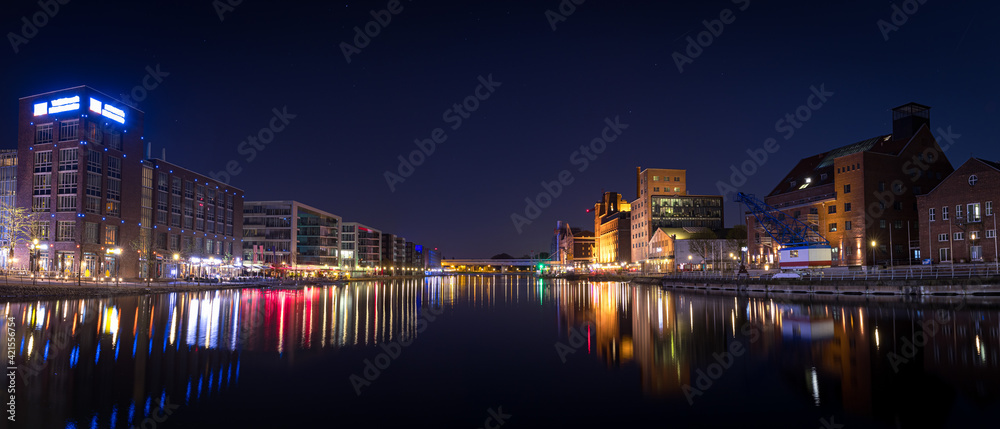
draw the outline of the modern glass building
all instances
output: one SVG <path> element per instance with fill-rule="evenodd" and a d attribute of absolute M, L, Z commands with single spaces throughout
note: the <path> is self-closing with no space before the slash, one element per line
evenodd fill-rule
<path fill-rule="evenodd" d="M 655 195 L 650 198 L 650 225 L 654 231 L 659 228 L 705 227 L 714 230 L 719 230 L 723 228 L 723 196 L 663 196 Z"/>

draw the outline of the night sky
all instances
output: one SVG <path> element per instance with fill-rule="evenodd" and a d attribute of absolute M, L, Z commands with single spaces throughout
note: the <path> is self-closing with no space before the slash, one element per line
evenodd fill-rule
<path fill-rule="evenodd" d="M 591 208 L 603 191 L 617 191 L 635 199 L 635 166 L 687 169 L 689 194 L 717 194 L 717 181 L 729 182 L 731 164 L 740 165 L 769 138 L 777 139 L 781 147 L 739 190 L 765 195 L 800 158 L 891 131 L 890 108 L 912 101 L 932 106 L 931 130 L 945 127 L 962 136 L 947 154 L 956 167 L 971 156 L 1000 160 L 997 138 L 990 130 L 999 112 L 998 2 L 892 1 L 804 2 L 718 1 L 585 1 L 558 21 L 559 1 L 400 2 L 401 9 L 348 63 L 341 46 L 391 2 L 269 2 L 246 0 L 229 10 L 208 0 L 119 2 L 69 1 L 14 53 L 10 34 L 22 34 L 22 19 L 43 11 L 37 1 L 6 1 L 0 28 L 7 35 L 0 93 L 0 148 L 16 147 L 17 98 L 78 85 L 89 85 L 112 96 L 131 93 L 152 67 L 169 74 L 137 104 L 145 113 L 145 135 L 157 157 L 166 147 L 167 160 L 203 173 L 222 171 L 231 159 L 243 170 L 229 182 L 245 190 L 248 200 L 293 199 L 443 251 L 445 257 L 487 257 L 503 251 L 518 256 L 533 251 L 547 251 L 556 220 L 592 230 Z M 519 234 L 511 218 L 564 169 L 574 181 Z M 403 181 L 388 185 L 385 172 L 398 173 L 398 156 L 408 156 L 439 127 L 447 138 Z M 269 124 L 275 108 L 296 115 L 252 161 L 240 144 Z M 807 102 L 815 87 L 834 94 L 790 135 L 775 123 Z M 679 71 L 674 59 L 722 13 L 731 23 Z M 583 167 L 580 146 L 590 144 L 616 116 L 627 128 Z M 490 74 L 497 85 L 485 100 L 459 124 L 452 105 L 464 102 Z M 902 23 L 884 34 L 877 21 L 893 24 L 893 5 L 917 10 Z M 727 226 L 738 222 L 735 203 L 727 203 Z"/>

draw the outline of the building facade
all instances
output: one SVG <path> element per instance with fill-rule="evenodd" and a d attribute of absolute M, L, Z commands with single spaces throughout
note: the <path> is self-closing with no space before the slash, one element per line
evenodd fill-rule
<path fill-rule="evenodd" d="M 643 169 L 636 167 L 637 199 L 632 202 L 631 228 L 630 237 L 631 262 L 640 264 L 651 258 L 649 244 L 654 233 L 661 228 L 707 228 L 717 232 L 724 228 L 724 205 L 722 196 L 702 195 L 689 195 L 686 185 L 686 170 L 674 169 Z M 659 260 L 659 256 L 653 255 L 652 258 Z"/>
<path fill-rule="evenodd" d="M 557 260 L 562 268 L 566 268 L 573 267 L 579 269 L 585 268 L 591 264 L 594 260 L 595 236 L 593 232 L 574 227 L 570 227 L 569 224 L 559 221 L 557 224 L 557 231 L 556 238 L 558 242 L 556 253 L 551 254 L 550 259 Z"/>
<path fill-rule="evenodd" d="M 339 262 L 341 230 L 341 217 L 295 201 L 244 201 L 243 216 L 243 259 L 275 270 L 286 270 L 301 274 L 307 272 L 339 270 Z"/>
<path fill-rule="evenodd" d="M 217 275 L 235 275 L 242 269 L 243 245 L 243 205 L 245 194 L 241 189 L 216 182 L 209 177 L 186 169 L 160 159 L 148 159 L 143 166 L 151 171 L 144 173 L 141 234 L 150 241 L 149 254 L 139 256 L 150 262 L 149 271 L 154 278 L 211 277 Z"/>
<path fill-rule="evenodd" d="M 34 272 L 49 272 L 55 275 L 80 275 L 86 277 L 144 277 L 140 267 L 140 254 L 146 253 L 133 244 L 140 242 L 143 157 L 143 113 L 89 87 L 80 86 L 19 99 L 17 205 L 31 208 L 35 218 L 32 228 L 32 238 L 38 240 L 38 245 L 15 247 L 15 258 L 27 262 L 26 268 Z"/>
<path fill-rule="evenodd" d="M 16 194 L 17 174 L 17 150 L 0 150 L 0 205 L 4 210 L 8 210 L 17 207 L 15 198 Z M 16 232 L 8 228 L 14 225 L 8 225 L 6 222 L 0 225 L 0 268 L 7 269 L 15 267 L 16 262 L 10 248 L 17 244 L 18 237 Z"/>
<path fill-rule="evenodd" d="M 594 204 L 594 233 L 595 241 L 593 262 L 600 264 L 614 264 L 629 263 L 631 259 L 630 245 L 631 229 L 631 208 L 629 203 L 619 194 L 615 192 L 606 192 L 600 201 Z"/>
<path fill-rule="evenodd" d="M 934 263 L 973 263 L 978 262 L 997 263 L 997 221 L 993 207 L 994 201 L 1000 201 L 1000 163 L 974 158 L 970 158 L 937 186 L 926 194 L 917 197 L 920 231 L 920 259 Z"/>
<path fill-rule="evenodd" d="M 918 216 L 916 196 L 931 190 L 954 170 L 930 131 L 929 107 L 912 103 L 893 108 L 893 134 L 877 136 L 802 159 L 763 200 L 781 213 L 777 216 L 797 218 L 824 236 L 832 246 L 832 266 L 860 266 L 872 264 L 873 258 L 880 263 L 892 261 L 906 263 L 919 256 Z M 774 243 L 753 216 L 747 215 L 749 262 L 757 267 L 776 263 L 780 243 Z"/>

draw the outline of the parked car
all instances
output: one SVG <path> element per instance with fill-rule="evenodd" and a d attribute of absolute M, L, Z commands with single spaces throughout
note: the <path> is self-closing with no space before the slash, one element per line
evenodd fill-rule
<path fill-rule="evenodd" d="M 777 273 L 773 275 L 772 279 L 798 279 L 802 278 L 802 275 L 792 272 L 784 272 L 780 273 Z"/>

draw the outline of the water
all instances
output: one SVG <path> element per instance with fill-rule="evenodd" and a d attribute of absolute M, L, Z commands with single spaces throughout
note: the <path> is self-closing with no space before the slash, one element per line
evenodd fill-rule
<path fill-rule="evenodd" d="M 1000 306 L 976 301 L 905 302 L 898 298 L 870 301 L 859 297 L 786 299 L 673 292 L 650 286 L 540 280 L 525 276 L 461 276 L 294 290 L 252 289 L 0 304 L 13 326 L 13 348 L 3 341 L 3 356 L 15 355 L 16 422 L 4 421 L 7 427 L 43 428 L 214 427 L 645 427 L 968 427 L 994 421 L 1000 413 Z"/>

